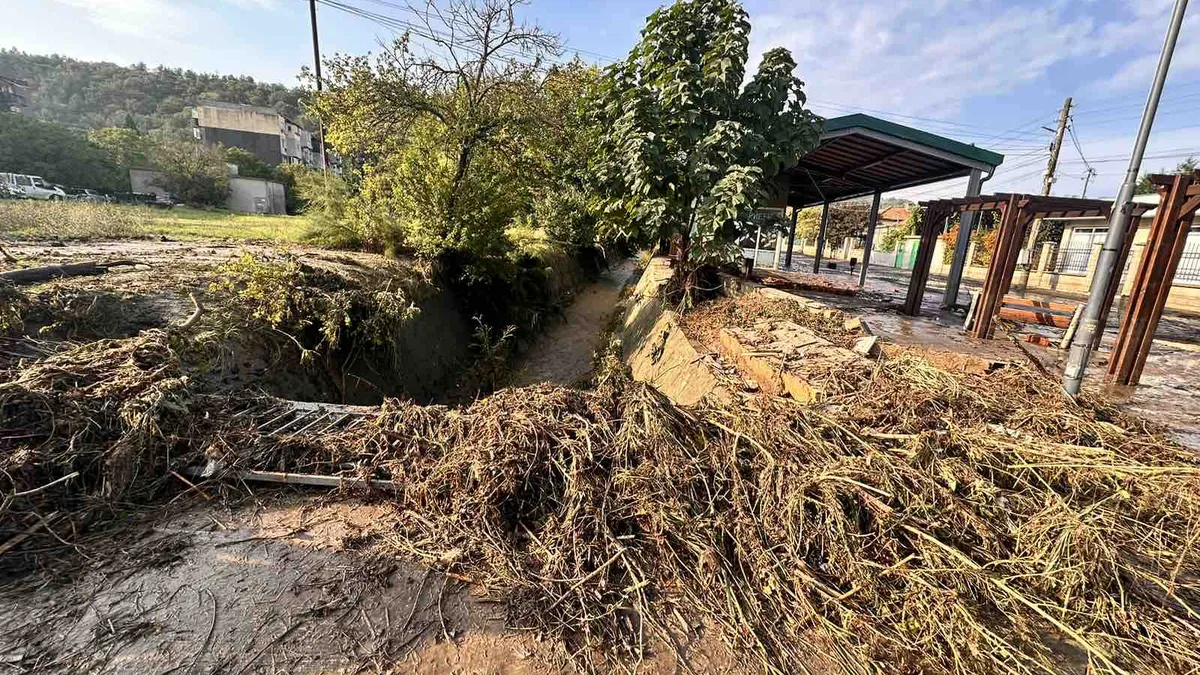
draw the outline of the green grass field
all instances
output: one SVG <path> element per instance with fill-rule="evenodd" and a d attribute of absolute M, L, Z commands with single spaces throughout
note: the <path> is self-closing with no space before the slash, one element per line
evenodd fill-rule
<path fill-rule="evenodd" d="M 164 236 L 176 239 L 219 239 L 238 240 L 301 241 L 308 230 L 309 222 L 305 216 L 271 216 L 240 214 L 217 210 L 206 210 L 184 207 L 163 210 L 140 206 L 62 202 L 8 201 L 0 201 L 0 236 L 13 240 L 88 240 L 134 238 Z"/>

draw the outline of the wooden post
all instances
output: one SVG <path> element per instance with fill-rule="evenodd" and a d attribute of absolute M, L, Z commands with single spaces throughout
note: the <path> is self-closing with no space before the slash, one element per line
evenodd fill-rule
<path fill-rule="evenodd" d="M 1159 183 L 1159 192 L 1163 197 L 1153 222 L 1129 299 L 1128 308 L 1122 320 L 1109 364 L 1107 379 L 1118 384 L 1133 385 L 1139 381 L 1181 257 L 1190 231 L 1191 222 L 1200 204 L 1197 185 L 1200 177 L 1199 173 L 1174 176 L 1169 184 Z"/>

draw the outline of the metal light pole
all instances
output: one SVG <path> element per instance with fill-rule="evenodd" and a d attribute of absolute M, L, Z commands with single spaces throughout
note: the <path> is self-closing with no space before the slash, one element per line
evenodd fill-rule
<path fill-rule="evenodd" d="M 1131 215 L 1130 210 L 1141 165 L 1189 0 L 1176 0 L 1152 87 L 1144 109 L 1142 120 L 1124 181 L 1120 189 L 1110 218 L 1108 232 L 1101 253 L 1079 329 L 1072 343 L 1068 362 L 1063 377 L 1063 386 L 1067 393 L 1074 396 L 1080 392 L 1108 287 L 1113 276 L 1120 273 L 1116 266 Z"/>

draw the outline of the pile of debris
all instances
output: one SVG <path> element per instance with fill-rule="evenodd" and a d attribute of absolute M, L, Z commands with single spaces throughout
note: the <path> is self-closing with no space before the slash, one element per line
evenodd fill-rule
<path fill-rule="evenodd" d="M 211 408 L 198 415 L 164 334 L 147 333 L 136 339 L 99 344 L 87 352 L 55 355 L 0 391 L 5 418 L 18 421 L 3 442 L 5 528 L 14 504 L 43 515 L 61 504 L 150 500 L 160 497 L 165 475 L 208 456 L 225 467 L 214 481 L 254 468 L 386 481 L 357 484 L 346 492 L 373 491 L 396 512 L 365 536 L 375 553 L 411 557 L 506 595 L 512 623 L 562 638 L 584 666 L 599 669 L 642 656 L 652 644 L 672 645 L 702 624 L 769 673 L 804 672 L 817 648 L 849 672 L 1020 673 L 1047 672 L 1189 672 L 1200 666 L 1200 462 L 1153 428 L 1100 403 L 1063 398 L 1055 384 L 1021 367 L 983 375 L 949 374 L 911 356 L 881 360 L 853 395 L 819 407 L 771 396 L 691 409 L 675 406 L 651 388 L 612 375 L 593 392 L 543 386 L 505 390 L 461 409 L 389 401 L 371 423 L 323 434 L 257 439 Z"/>

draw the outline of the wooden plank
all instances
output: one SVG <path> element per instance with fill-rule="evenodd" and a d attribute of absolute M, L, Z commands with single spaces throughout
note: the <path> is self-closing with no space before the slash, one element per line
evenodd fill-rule
<path fill-rule="evenodd" d="M 1179 263 L 1186 248 L 1191 223 L 1194 213 L 1185 212 L 1177 222 L 1174 244 L 1167 267 L 1163 272 L 1163 283 L 1159 286 L 1156 299 L 1151 308 L 1152 313 L 1148 318 L 1140 349 L 1134 362 L 1128 384 L 1135 385 L 1139 383 L 1156 331 L 1167 301 Z"/>
<path fill-rule="evenodd" d="M 1048 311 L 1045 313 L 1062 313 L 1068 315 L 1073 315 L 1080 303 L 1060 303 L 1034 299 L 1022 298 L 1011 296 L 1005 296 L 1003 300 L 1003 306 L 1018 308 L 1024 307 L 1041 309 Z"/>
<path fill-rule="evenodd" d="M 1017 195 L 1012 195 L 1003 212 L 996 248 L 990 265 L 973 332 L 975 336 L 981 339 L 988 339 L 991 335 L 993 320 L 1007 287 L 1004 278 L 1007 260 L 1011 257 L 1012 250 L 1019 245 L 1013 241 L 1014 224 L 1021 216 Z"/>
<path fill-rule="evenodd" d="M 1002 307 L 997 314 L 998 318 L 1029 324 L 1045 325 L 1065 329 L 1069 327 L 1073 314 L 1065 315 L 1040 312 L 1014 308 Z"/>

